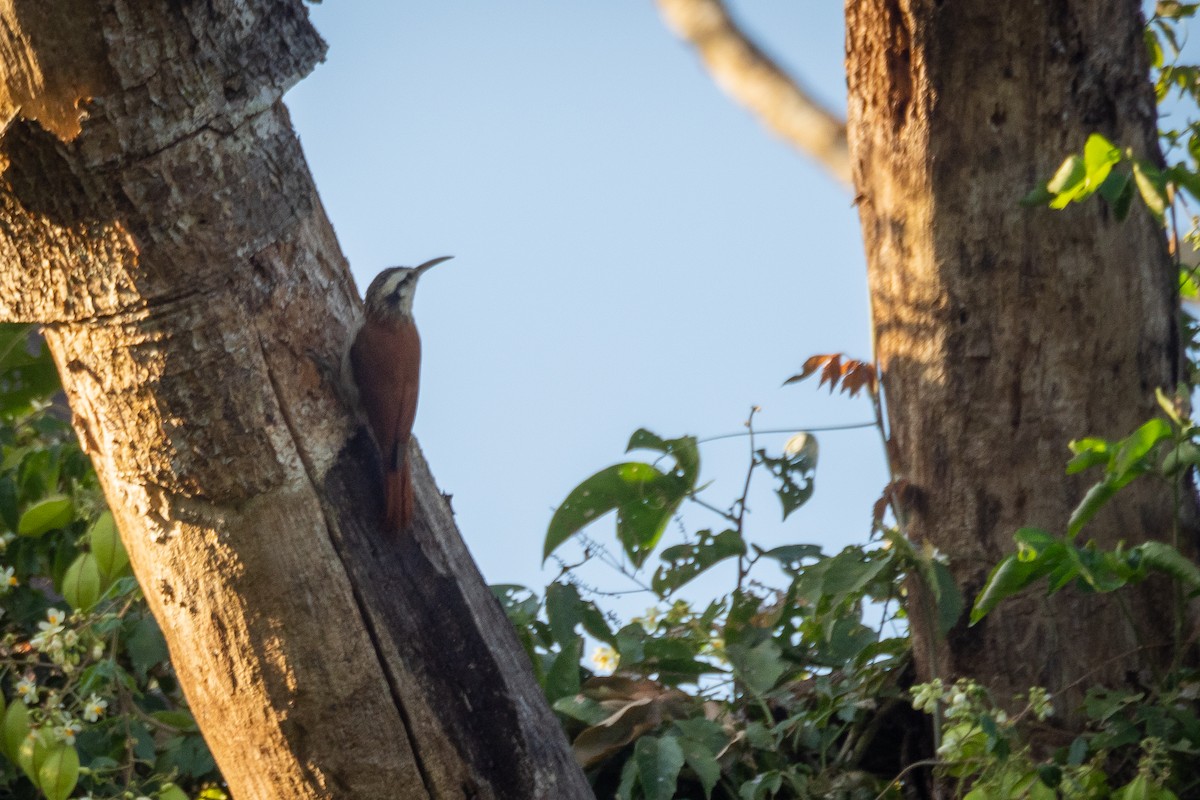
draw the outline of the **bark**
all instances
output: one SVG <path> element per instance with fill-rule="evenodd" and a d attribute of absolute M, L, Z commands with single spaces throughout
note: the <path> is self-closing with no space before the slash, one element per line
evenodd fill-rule
<path fill-rule="evenodd" d="M 844 121 L 823 106 L 747 37 L 730 15 L 721 0 L 656 0 L 666 24 L 695 48 L 715 81 L 735 99 L 754 113 L 767 128 L 801 152 L 809 155 L 841 182 L 849 183 L 851 178 Z"/>
<path fill-rule="evenodd" d="M 912 483 L 908 533 L 948 554 L 954 575 L 969 601 L 981 586 L 991 566 L 1013 550 L 1012 533 L 1026 524 L 1065 534 L 1067 518 L 1097 474 L 1065 477 L 1066 442 L 1088 434 L 1119 439 L 1156 413 L 1155 387 L 1174 388 L 1177 370 L 1176 285 L 1162 230 L 1142 208 L 1119 224 L 1099 200 L 1061 212 L 1020 207 L 1018 201 L 1094 131 L 1159 162 L 1154 101 L 1142 41 L 1142 20 L 1137 0 L 956 0 L 847 0 L 850 148 L 868 261 L 877 352 L 887 396 L 897 470 Z M 1047 600 L 1037 591 L 1007 603 L 973 629 L 962 623 L 944 640 L 932 630 L 917 586 L 912 624 L 916 657 L 924 677 L 974 675 L 1004 700 L 1037 684 L 1060 694 L 1058 705 L 1070 718 L 1085 683 L 1118 684 L 1151 676 L 1163 663 L 1172 640 L 1171 601 L 1161 581 L 1127 594 L 1133 624 L 1122 618 L 1115 595 L 1087 597 L 1070 590 Z M 1173 504 L 1168 488 L 1145 480 L 1132 485 L 1083 532 L 1105 546 L 1172 536 Z"/>
<path fill-rule="evenodd" d="M 533 680 L 525 655 L 459 539 L 450 512 L 417 452 L 418 525 L 404 537 L 382 535 L 378 454 L 338 387 L 342 358 L 361 314 L 358 298 L 279 97 L 323 57 L 324 48 L 299 0 L 231 0 L 168 2 L 0 1 L 0 111 L 7 126 L 0 141 L 0 320 L 43 322 L 86 448 L 94 461 L 142 587 L 167 637 L 179 680 L 236 798 L 550 798 L 591 796 L 562 733 Z"/>

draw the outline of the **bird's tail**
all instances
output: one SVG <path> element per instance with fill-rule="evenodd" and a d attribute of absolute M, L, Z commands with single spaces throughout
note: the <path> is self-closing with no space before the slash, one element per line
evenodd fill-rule
<path fill-rule="evenodd" d="M 410 468 L 406 458 L 397 470 L 389 471 L 385 477 L 385 520 L 389 530 L 401 532 L 407 529 L 411 523 L 414 515 L 415 498 Z"/>

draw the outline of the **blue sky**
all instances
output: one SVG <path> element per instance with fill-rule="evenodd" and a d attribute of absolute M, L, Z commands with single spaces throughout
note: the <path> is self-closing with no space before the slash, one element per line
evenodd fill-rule
<path fill-rule="evenodd" d="M 629 434 L 643 426 L 665 436 L 738 432 L 752 404 L 761 406 L 760 428 L 794 428 L 868 420 L 869 404 L 805 386 L 780 388 L 809 354 L 837 351 L 869 358 L 868 303 L 858 224 L 848 191 L 770 134 L 715 86 L 694 55 L 665 28 L 650 0 L 458 2 L 437 3 L 328 3 L 311 8 L 315 24 L 330 45 L 327 61 L 286 98 L 312 170 L 361 291 L 380 268 L 451 254 L 457 258 L 425 276 L 414 306 L 424 343 L 423 383 L 416 432 L 443 491 L 450 493 L 465 538 L 488 581 L 541 587 L 555 572 L 540 568 L 542 538 L 554 508 L 581 479 L 620 459 Z M 765 478 L 751 497 L 750 539 L 766 546 L 812 541 L 832 550 L 866 537 L 871 505 L 886 479 L 874 431 L 822 434 L 816 497 L 784 524 Z M 844 109 L 842 4 L 763 0 L 734 8 L 763 45 L 828 103 Z M 745 475 L 746 441 L 734 438 L 703 446 L 704 472 L 714 504 L 732 501 Z M 591 530 L 603 542 L 613 538 L 611 516 Z M 717 522 L 693 510 L 685 520 L 695 528 Z M 624 589 L 615 576 L 600 574 L 592 581 Z M 761 442 L 778 450 L 787 436 L 776 434 Z"/>

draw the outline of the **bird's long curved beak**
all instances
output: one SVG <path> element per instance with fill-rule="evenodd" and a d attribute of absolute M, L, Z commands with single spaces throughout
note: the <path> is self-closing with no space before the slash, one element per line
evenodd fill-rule
<path fill-rule="evenodd" d="M 414 268 L 414 272 L 418 276 L 429 269 L 445 261 L 452 259 L 454 256 L 443 256 L 425 262 Z"/>

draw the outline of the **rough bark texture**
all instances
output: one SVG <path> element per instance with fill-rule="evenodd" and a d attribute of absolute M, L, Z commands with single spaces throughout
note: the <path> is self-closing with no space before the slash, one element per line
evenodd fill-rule
<path fill-rule="evenodd" d="M 695 48 L 715 81 L 735 99 L 754 113 L 766 127 L 798 150 L 813 158 L 839 180 L 847 184 L 851 178 L 844 121 L 824 107 L 747 37 L 730 15 L 721 0 L 656 0 L 665 21 L 677 34 Z"/>
<path fill-rule="evenodd" d="M 950 555 L 953 572 L 969 601 L 980 588 L 990 567 L 1013 550 L 1012 534 L 1026 524 L 1064 534 L 1068 517 L 1095 474 L 1066 478 L 1067 441 L 1087 435 L 1119 438 L 1156 413 L 1154 389 L 1174 386 L 1177 358 L 1175 279 L 1160 228 L 1142 208 L 1118 224 L 1099 199 L 1063 212 L 1021 208 L 1018 200 L 1096 131 L 1143 157 L 1160 160 L 1138 0 L 954 0 L 847 0 L 850 146 L 868 261 L 878 359 L 882 366 L 898 469 L 912 484 L 910 534 Z M 916 654 L 924 676 L 978 676 L 1003 700 L 1036 684 L 1065 694 L 1056 705 L 1068 713 L 1085 681 L 1119 685 L 1160 665 L 1172 632 L 1170 601 L 1161 584 L 1127 595 L 1138 631 L 1122 619 L 1112 595 L 1089 599 L 1069 591 L 1048 600 L 1035 592 L 1008 603 L 975 628 L 960 626 L 941 642 L 922 613 L 912 615 Z M 1104 545 L 1171 536 L 1171 492 L 1148 482 L 1131 486 L 1083 532 Z"/>
<path fill-rule="evenodd" d="M 279 98 L 324 55 L 299 0 L 0 1 L 0 112 L 6 125 L 0 144 L 0 319 L 44 322 L 83 440 L 95 463 L 139 579 L 166 634 L 179 677 L 218 763 L 238 800 L 293 798 L 550 798 L 591 796 L 562 734 L 531 677 L 525 656 L 458 537 L 450 514 L 417 452 L 418 523 L 406 537 L 380 535 L 379 456 L 338 389 L 343 354 L 360 316 L 360 303 Z"/>

